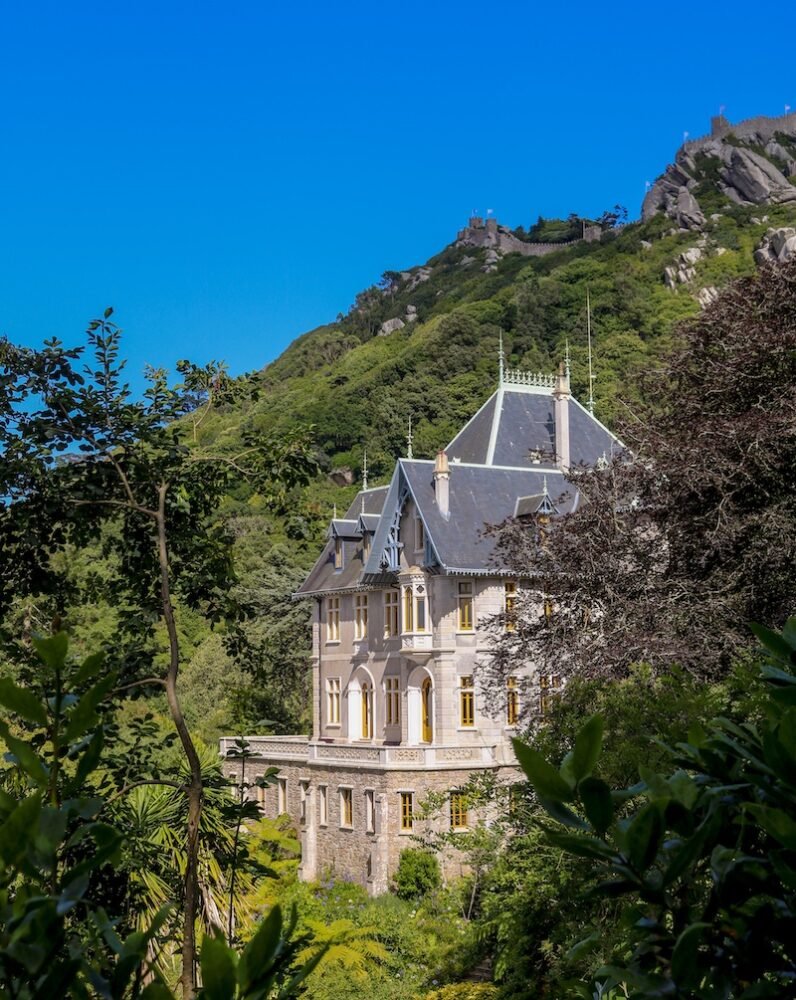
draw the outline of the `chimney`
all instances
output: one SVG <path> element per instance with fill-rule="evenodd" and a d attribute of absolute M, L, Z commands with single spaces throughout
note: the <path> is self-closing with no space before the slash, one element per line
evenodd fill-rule
<path fill-rule="evenodd" d="M 439 450 L 436 457 L 434 472 L 434 487 L 436 502 L 441 515 L 445 518 L 449 518 L 449 491 L 450 469 L 446 452 L 443 450 Z"/>
<path fill-rule="evenodd" d="M 569 406 L 570 390 L 568 377 L 565 364 L 562 362 L 557 373 L 554 391 L 555 446 L 556 464 L 563 470 L 570 468 Z"/>

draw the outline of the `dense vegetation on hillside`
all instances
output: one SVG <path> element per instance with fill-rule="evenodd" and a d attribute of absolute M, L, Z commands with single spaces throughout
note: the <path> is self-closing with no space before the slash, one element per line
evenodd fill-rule
<path fill-rule="evenodd" d="M 184 847 L 193 802 L 202 801 L 201 819 L 194 827 L 197 940 L 207 996 L 269 996 L 303 968 L 305 994 L 323 1000 L 350 997 L 353 981 L 367 982 L 368 995 L 399 1000 L 586 996 L 596 975 L 609 996 L 628 996 L 633 976 L 672 977 L 679 939 L 648 945 L 638 901 L 592 892 L 596 862 L 624 863 L 622 813 L 642 793 L 653 799 L 631 849 L 631 875 L 655 880 L 664 818 L 682 836 L 694 834 L 679 812 L 657 800 L 677 797 L 667 746 L 736 737 L 750 752 L 726 764 L 692 754 L 708 780 L 739 777 L 761 740 L 742 724 L 767 718 L 768 813 L 742 803 L 752 849 L 771 836 L 791 852 L 795 840 L 776 803 L 792 803 L 793 743 L 787 725 L 769 709 L 750 645 L 736 644 L 707 684 L 675 666 L 658 672 L 636 665 L 622 681 L 576 677 L 541 728 L 528 733 L 527 770 L 538 794 L 472 784 L 468 797 L 495 805 L 499 822 L 457 835 L 474 877 L 442 886 L 433 857 L 443 843 L 422 840 L 404 862 L 395 894 L 373 901 L 329 873 L 317 886 L 296 883 L 294 839 L 287 824 L 254 824 L 256 809 L 224 788 L 214 744 L 221 732 L 300 731 L 307 728 L 308 609 L 290 596 L 315 556 L 333 506 L 350 501 L 367 448 L 372 483 L 388 478 L 412 417 L 415 455 L 431 456 L 494 390 L 500 338 L 513 366 L 550 371 L 571 347 L 574 393 L 586 398 L 586 293 L 592 303 L 598 417 L 618 428 L 654 411 L 670 413 L 656 394 L 684 390 L 666 382 L 664 359 L 681 339 L 675 324 L 698 314 L 697 290 L 754 272 L 752 251 L 769 225 L 795 222 L 796 209 L 723 207 L 702 233 L 675 231 L 664 216 L 606 231 L 599 243 L 579 243 L 538 259 L 507 254 L 486 270 L 485 251 L 451 245 L 421 268 L 389 273 L 336 322 L 306 334 L 261 373 L 235 380 L 220 366 L 181 365 L 182 388 L 153 372 L 151 393 L 140 406 L 126 396 L 114 367 L 119 340 L 108 315 L 91 326 L 98 367 L 85 384 L 74 375 L 78 356 L 51 344 L 41 354 L 4 347 L 0 413 L 5 443 L 4 490 L 25 502 L 3 510 L 3 542 L 12 553 L 0 592 L 3 599 L 0 732 L 9 750 L 0 793 L 0 933 L 6 954 L 0 971 L 18 996 L 42 995 L 80 980 L 105 996 L 164 998 L 187 968 L 184 928 L 163 902 L 182 904 L 193 882 Z M 771 370 L 789 386 L 794 319 L 792 264 L 782 280 L 752 283 L 774 291 L 781 330 L 755 347 L 761 357 L 772 343 Z M 792 420 L 783 414 L 784 437 L 760 457 L 778 460 L 751 515 L 765 519 L 786 488 L 781 481 L 792 451 Z M 729 299 L 734 346 L 758 331 L 755 292 L 740 284 Z M 769 557 L 748 545 L 735 561 L 729 544 L 721 572 L 751 575 L 757 593 L 770 586 Z M 565 825 L 601 840 L 585 863 L 567 834 L 542 835 L 545 810 Z M 605 749 L 595 778 L 596 754 L 577 750 L 595 707 L 603 717 Z M 777 882 L 792 880 L 791 856 L 786 873 L 766 871 L 766 890 L 780 909 L 793 901 Z M 774 644 L 784 673 L 794 668 L 793 624 Z M 492 963 L 499 990 L 462 979 L 485 958 Z M 141 516 L 162 527 L 172 558 L 157 558 Z M 250 962 L 266 953 L 276 957 L 266 986 L 256 985 Z M 666 285 L 663 272 L 693 248 L 688 275 Z M 23 394 L 45 408 L 26 425 L 20 417 Z M 696 670 L 712 638 L 690 632 Z M 686 860 L 705 866 L 706 833 Z M 775 609 L 787 602 L 790 577 L 783 573 Z M 406 325 L 380 337 L 382 323 L 398 317 Z M 713 489 L 696 464 L 686 478 Z M 722 355 L 721 329 L 703 345 Z M 647 787 L 610 794 L 634 784 L 641 765 Z M 686 955 L 706 950 L 692 931 Z M 273 920 L 296 904 L 296 923 Z M 722 879 L 736 859 L 721 855 Z M 153 483 L 164 506 L 150 509 Z M 703 868 L 683 888 L 701 887 Z M 543 762 L 565 758 L 560 772 Z M 180 757 L 171 722 L 186 749 Z"/>

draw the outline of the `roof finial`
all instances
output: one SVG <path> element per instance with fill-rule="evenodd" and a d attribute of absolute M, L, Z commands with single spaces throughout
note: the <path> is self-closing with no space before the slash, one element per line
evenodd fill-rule
<path fill-rule="evenodd" d="M 505 357 L 503 343 L 502 329 L 499 336 L 499 387 L 503 386 L 504 379 Z"/>
<path fill-rule="evenodd" d="M 409 418 L 407 441 L 407 459 L 413 459 L 413 442 L 412 423 L 412 419 L 411 414 Z"/>
<path fill-rule="evenodd" d="M 543 495 L 548 495 L 548 486 L 546 473 L 543 477 Z"/>
<path fill-rule="evenodd" d="M 571 361 L 569 341 L 567 337 L 565 344 L 565 370 L 568 381 L 569 380 L 571 371 Z"/>
<path fill-rule="evenodd" d="M 589 396 L 587 402 L 589 413 L 593 415 L 595 402 L 593 390 L 596 377 L 593 373 L 592 358 L 591 318 L 590 305 L 590 293 L 587 286 L 587 327 L 588 349 L 588 362 Z"/>
<path fill-rule="evenodd" d="M 362 489 L 367 491 L 368 487 L 368 477 L 367 454 L 366 448 L 363 453 L 362 480 Z"/>
<path fill-rule="evenodd" d="M 337 520 L 337 508 L 336 501 L 333 505 L 333 520 Z"/>

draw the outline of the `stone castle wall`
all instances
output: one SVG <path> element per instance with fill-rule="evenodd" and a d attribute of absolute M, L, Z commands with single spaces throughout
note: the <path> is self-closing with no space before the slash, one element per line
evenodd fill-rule
<path fill-rule="evenodd" d="M 796 133 L 796 111 L 778 116 L 758 116 L 733 124 L 722 116 L 716 116 L 711 121 L 711 133 L 694 139 L 690 139 L 682 144 L 681 153 L 693 155 L 709 147 L 713 147 L 717 141 L 731 133 L 741 140 L 759 136 L 764 143 L 773 137 L 776 131 Z"/>

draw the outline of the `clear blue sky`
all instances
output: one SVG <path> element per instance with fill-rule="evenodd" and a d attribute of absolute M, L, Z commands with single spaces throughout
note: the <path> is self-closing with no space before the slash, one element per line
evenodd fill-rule
<path fill-rule="evenodd" d="M 637 215 L 645 187 L 668 163 L 686 131 L 699 136 L 722 104 L 731 120 L 796 106 L 793 52 L 796 10 L 727 2 L 674 7 L 663 3 L 486 3 L 232 2 L 42 3 L 5 0 L 0 31 L 2 246 L 0 265 L 0 332 L 19 342 L 36 343 L 46 336 L 79 341 L 87 320 L 112 303 L 124 328 L 132 375 L 147 363 L 171 366 L 178 357 L 225 357 L 234 372 L 261 367 L 301 332 L 332 318 L 385 270 L 421 263 L 452 239 L 472 209 L 491 209 L 507 225 L 530 224 L 538 215 L 595 214 L 619 201 Z"/>

